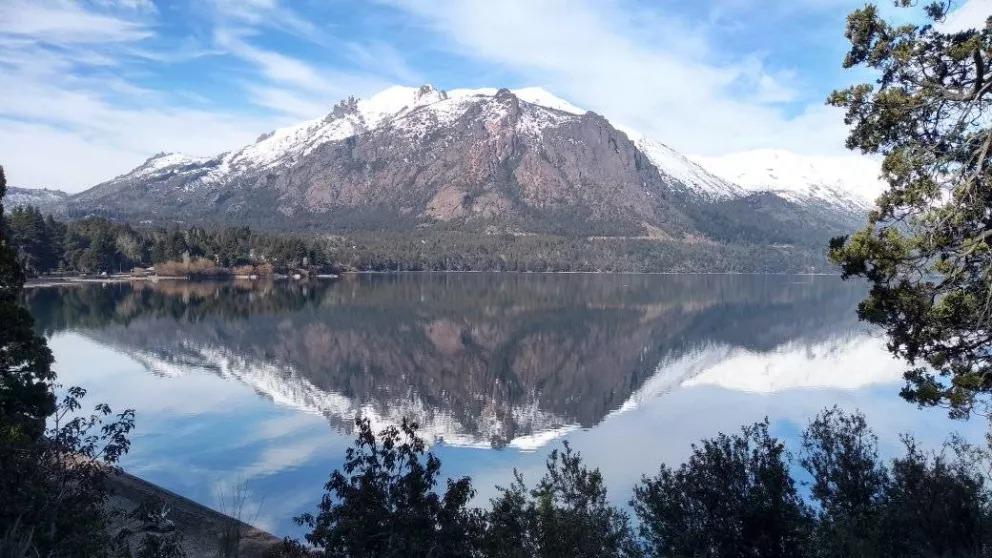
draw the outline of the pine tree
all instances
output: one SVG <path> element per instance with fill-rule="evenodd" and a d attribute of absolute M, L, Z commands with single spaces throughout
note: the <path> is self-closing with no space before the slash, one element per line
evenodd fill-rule
<path fill-rule="evenodd" d="M 865 66 L 879 75 L 875 84 L 860 84 L 832 93 L 829 103 L 846 109 L 846 121 L 851 127 L 847 147 L 884 156 L 882 175 L 888 185 L 864 229 L 847 238 L 831 241 L 831 257 L 841 264 L 844 277 L 865 277 L 871 284 L 870 296 L 859 306 L 860 317 L 886 329 L 890 350 L 910 363 L 902 396 L 921 405 L 947 405 L 955 417 L 970 414 L 978 395 L 992 391 L 992 183 L 992 18 L 976 30 L 942 33 L 937 25 L 946 17 L 951 3 L 937 2 L 925 8 L 929 21 L 926 25 L 894 24 L 881 19 L 877 7 L 869 5 L 849 15 L 846 34 L 852 46 L 844 62 L 845 67 Z"/>

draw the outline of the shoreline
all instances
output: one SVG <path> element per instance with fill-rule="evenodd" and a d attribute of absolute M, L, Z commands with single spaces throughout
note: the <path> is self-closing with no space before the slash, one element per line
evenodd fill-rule
<path fill-rule="evenodd" d="M 236 519 L 122 470 L 116 470 L 106 477 L 110 494 L 108 506 L 130 512 L 143 502 L 154 501 L 159 502 L 168 509 L 168 519 L 174 523 L 177 532 L 182 535 L 182 545 L 189 558 L 211 558 L 217 555 L 221 534 L 235 524 L 239 524 L 240 533 L 239 554 L 242 558 L 262 558 L 268 549 L 280 544 L 283 540 L 268 532 Z M 143 536 L 144 532 L 136 532 L 129 539 L 135 543 Z M 113 530 L 119 529 L 122 525 L 112 525 Z"/>
<path fill-rule="evenodd" d="M 26 279 L 23 288 L 26 289 L 72 286 L 88 284 L 108 284 L 138 282 L 183 281 L 203 282 L 212 281 L 245 281 L 250 282 L 270 280 L 291 280 L 299 281 L 310 279 L 326 280 L 339 278 L 339 275 L 327 274 L 321 274 L 302 279 L 297 279 L 287 275 L 278 274 L 270 276 L 259 276 L 255 277 L 235 275 L 196 277 L 147 275 L 143 276 L 122 275 L 94 276 L 71 275 L 67 276 L 49 276 L 35 277 Z"/>
<path fill-rule="evenodd" d="M 413 274 L 501 274 L 532 275 L 593 275 L 616 276 L 644 275 L 653 276 L 765 276 L 782 277 L 786 276 L 799 277 L 840 277 L 840 273 L 816 272 L 737 272 L 733 271 L 713 272 L 663 272 L 641 271 L 528 271 L 498 270 L 412 270 L 394 271 L 352 270 L 331 274 L 320 274 L 307 279 L 329 280 L 348 275 L 390 275 Z M 231 276 L 206 277 L 113 275 L 104 277 L 77 276 L 43 277 L 28 278 L 25 282 L 23 289 L 59 287 L 92 284 L 125 283 L 147 281 L 153 282 L 164 281 L 232 281 L 299 280 L 286 275 L 275 275 L 267 277 Z"/>

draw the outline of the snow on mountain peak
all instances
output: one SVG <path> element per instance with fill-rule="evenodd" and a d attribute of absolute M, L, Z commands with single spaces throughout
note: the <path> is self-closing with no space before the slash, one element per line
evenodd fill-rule
<path fill-rule="evenodd" d="M 347 99 L 338 104 L 328 116 L 266 133 L 255 143 L 226 156 L 220 168 L 215 171 L 218 176 L 229 171 L 232 167 L 253 166 L 268 166 L 289 157 L 305 154 L 317 146 L 330 141 L 341 140 L 359 133 L 376 128 L 387 122 L 400 120 L 427 106 L 440 122 L 449 121 L 461 115 L 470 103 L 482 97 L 495 97 L 498 92 L 496 88 L 440 90 L 428 84 L 419 87 L 391 86 L 365 99 Z M 529 87 L 512 91 L 523 101 L 569 114 L 582 114 L 586 112 L 538 87 Z M 407 128 L 418 129 L 420 123 L 411 123 Z"/>
<path fill-rule="evenodd" d="M 183 165 L 205 161 L 203 158 L 192 157 L 183 153 L 175 152 L 168 153 L 164 152 L 160 152 L 147 159 L 142 165 L 130 173 L 133 176 L 139 177 L 153 174 L 163 169 L 179 165 Z"/>
<path fill-rule="evenodd" d="M 516 97 L 525 102 L 547 108 L 576 115 L 584 115 L 587 111 L 557 96 L 540 87 L 526 87 L 510 90 Z M 468 99 L 482 97 L 494 97 L 500 89 L 494 88 L 476 88 L 472 89 L 463 88 L 450 90 L 446 93 L 450 99 Z"/>
<path fill-rule="evenodd" d="M 647 157 L 660 173 L 679 182 L 692 191 L 707 198 L 720 199 L 743 195 L 745 191 L 737 185 L 713 174 L 675 150 L 664 144 L 648 138 L 636 131 L 626 128 L 619 128 L 625 132 L 639 150 Z"/>
<path fill-rule="evenodd" d="M 149 158 L 127 177 L 145 177 L 175 166 L 207 164 L 210 168 L 204 179 L 207 183 L 221 183 L 229 173 L 254 168 L 266 168 L 304 156 L 323 144 L 344 139 L 387 125 L 399 132 L 416 137 L 433 127 L 452 123 L 477 103 L 484 102 L 482 117 L 495 122 L 505 115 L 504 90 L 488 88 L 440 90 L 428 84 L 417 87 L 391 86 L 365 99 L 348 98 L 341 101 L 326 116 L 263 134 L 254 143 L 215 159 L 195 158 L 179 153 L 161 153 Z M 847 209 L 863 210 L 871 206 L 868 199 L 881 192 L 877 162 L 861 157 L 809 157 L 782 150 L 762 149 L 715 157 L 697 157 L 690 159 L 668 146 L 631 129 L 621 128 L 660 173 L 700 196 L 713 200 L 740 197 L 752 192 L 768 191 L 794 202 L 822 201 Z M 521 132 L 537 137 L 550 126 L 557 126 L 588 111 L 537 86 L 509 90 L 521 102 L 522 114 L 517 126 Z"/>
<path fill-rule="evenodd" d="M 373 95 L 367 100 L 359 100 L 358 105 L 359 111 L 369 128 L 373 128 L 387 118 L 393 117 L 418 107 L 432 104 L 449 98 L 446 93 L 428 84 L 420 87 L 393 86 L 385 89 Z"/>
<path fill-rule="evenodd" d="M 879 164 L 874 160 L 856 155 L 838 156 L 808 156 L 778 149 L 758 149 L 714 157 L 697 157 L 695 160 L 718 175 L 751 191 L 771 191 L 793 201 L 813 199 L 865 209 L 871 206 L 870 201 L 884 189 L 879 177 Z"/>
<path fill-rule="evenodd" d="M 554 95 L 542 88 L 538 87 L 528 87 L 511 90 L 517 97 L 529 103 L 561 111 L 578 115 L 586 114 L 586 110 L 578 107 L 563 99 Z"/>

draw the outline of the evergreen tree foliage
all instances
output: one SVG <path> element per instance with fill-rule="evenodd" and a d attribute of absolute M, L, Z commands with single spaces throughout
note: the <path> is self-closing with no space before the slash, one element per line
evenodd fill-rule
<path fill-rule="evenodd" d="M 711 246 L 703 251 L 695 244 L 672 241 L 613 238 L 582 238 L 541 235 L 492 234 L 432 228 L 402 234 L 386 231 L 338 236 L 324 236 L 262 232 L 245 227 L 207 228 L 160 228 L 136 227 L 102 218 L 88 218 L 62 223 L 47 215 L 39 226 L 34 208 L 16 209 L 22 215 L 11 242 L 32 275 L 54 272 L 91 273 L 130 271 L 133 267 L 206 258 L 222 267 L 268 264 L 281 271 L 300 268 L 326 268 L 332 270 L 394 271 L 622 271 L 635 272 L 652 271 L 693 272 L 710 271 L 773 272 L 825 269 L 826 257 L 802 247 L 737 244 Z"/>
<path fill-rule="evenodd" d="M 44 216 L 35 207 L 16 207 L 7 218 L 7 224 L 10 235 L 11 244 L 17 247 L 17 255 L 23 268 L 30 274 L 34 275 L 55 269 L 58 265 L 59 247 L 49 233 L 49 228 Z"/>
<path fill-rule="evenodd" d="M 845 413 L 834 407 L 818 414 L 803 433 L 803 450 L 800 462 L 812 478 L 811 496 L 818 509 L 812 556 L 828 558 L 853 557 L 981 557 L 992 551 L 992 507 L 985 479 L 992 457 L 988 448 L 980 449 L 959 440 L 952 441 L 939 451 L 928 453 L 921 450 L 912 438 L 904 437 L 905 453 L 887 465 L 878 457 L 877 439 L 861 413 Z"/>
<path fill-rule="evenodd" d="M 852 45 L 843 66 L 868 68 L 878 76 L 875 84 L 862 83 L 833 93 L 828 103 L 845 109 L 850 130 L 847 147 L 883 157 L 882 176 L 889 187 L 878 200 L 866 227 L 850 237 L 831 240 L 831 257 L 840 264 L 845 277 L 866 277 L 872 291 L 859 308 L 860 317 L 887 330 L 890 351 L 911 363 L 902 396 L 921 405 L 947 405 L 955 417 L 970 414 L 978 395 L 992 391 L 992 241 L 992 124 L 992 21 L 978 22 L 980 29 L 944 33 L 939 25 L 952 5 L 946 0 L 926 6 L 927 24 L 895 24 L 884 20 L 872 4 L 849 14 L 846 35 Z M 901 0 L 897 3 L 910 7 L 913 2 Z"/>
<path fill-rule="evenodd" d="M 482 509 L 472 507 L 470 480 L 449 481 L 443 494 L 437 490 L 441 461 L 424 447 L 412 424 L 388 428 L 376 437 L 367 421 L 359 419 L 356 445 L 348 451 L 344 468 L 333 472 L 317 515 L 299 518 L 312 529 L 307 538 L 312 550 L 292 541 L 272 550 L 272 556 L 472 556 L 498 558 L 649 557 L 942 558 L 977 558 L 992 553 L 992 497 L 986 475 L 992 468 L 992 442 L 982 449 L 955 438 L 936 451 L 922 451 L 911 437 L 904 437 L 905 453 L 887 463 L 878 456 L 877 439 L 863 415 L 832 408 L 819 413 L 803 431 L 801 456 L 795 462 L 781 441 L 770 435 L 768 419 L 695 444 L 688 460 L 678 467 L 663 465 L 654 477 L 644 477 L 635 487 L 631 503 L 639 524 L 635 533 L 625 512 L 610 503 L 601 473 L 584 465 L 580 455 L 567 444 L 550 452 L 544 475 L 534 488 L 527 488 L 521 473 Z M 808 497 L 799 489 L 808 484 Z"/>

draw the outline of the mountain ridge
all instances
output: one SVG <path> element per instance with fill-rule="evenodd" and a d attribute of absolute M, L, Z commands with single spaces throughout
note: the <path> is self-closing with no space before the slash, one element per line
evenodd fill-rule
<path fill-rule="evenodd" d="M 391 229 L 408 230 L 433 226 L 575 236 L 626 236 L 663 239 L 707 238 L 719 242 L 739 242 L 819 244 L 860 224 L 869 205 L 835 183 L 764 187 L 728 180 L 726 172 L 712 172 L 668 146 L 576 106 L 540 88 L 439 90 L 426 85 L 417 87 L 392 86 L 366 99 L 347 98 L 337 103 L 326 116 L 262 134 L 254 143 L 211 157 L 194 157 L 178 153 L 158 153 L 131 171 L 55 203 L 56 210 L 72 219 L 93 215 L 151 222 L 221 222 L 277 228 L 303 228 L 334 231 Z"/>

